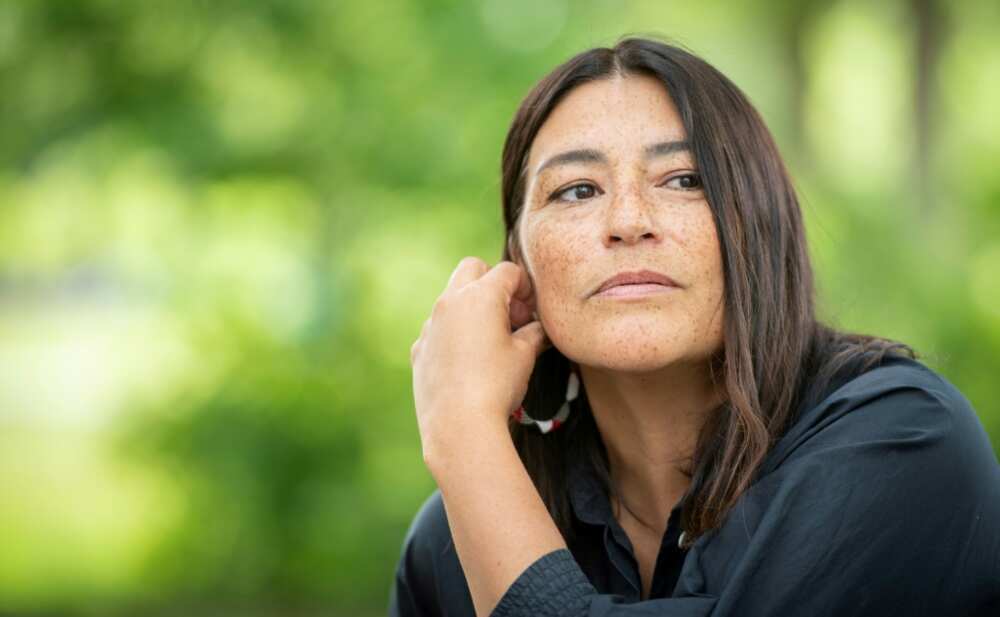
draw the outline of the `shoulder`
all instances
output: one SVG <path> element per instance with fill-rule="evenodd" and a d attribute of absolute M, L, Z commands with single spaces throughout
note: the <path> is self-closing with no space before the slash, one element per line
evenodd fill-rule
<path fill-rule="evenodd" d="M 417 608 L 411 613 L 398 612 L 390 614 L 453 615 L 474 614 L 471 596 L 455 550 L 443 500 L 439 489 L 435 489 L 421 504 L 413 518 L 405 535 L 396 572 L 394 595 L 394 605 L 408 604 Z"/>
<path fill-rule="evenodd" d="M 829 404 L 844 399 L 861 402 L 894 393 L 906 393 L 934 398 L 941 406 L 951 409 L 963 408 L 971 410 L 971 405 L 961 392 L 947 379 L 918 360 L 904 357 L 894 357 L 879 366 L 858 375 L 831 393 L 823 403 Z"/>
<path fill-rule="evenodd" d="M 689 553 L 678 586 L 718 596 L 717 612 L 764 614 L 811 613 L 857 612 L 863 606 L 868 614 L 967 614 L 997 601 L 996 583 L 1000 570 L 1000 468 L 988 438 L 970 403 L 947 379 L 917 361 L 905 359 L 891 362 L 847 379 L 803 412 L 765 461 L 771 467 L 744 492 L 718 528 L 698 539 Z"/>
<path fill-rule="evenodd" d="M 817 530 L 818 520 L 827 515 L 833 527 L 862 519 L 893 520 L 897 533 L 905 529 L 900 513 L 922 512 L 921 525 L 929 525 L 932 517 L 943 526 L 962 512 L 974 521 L 1000 518 L 1000 465 L 984 427 L 966 397 L 943 376 L 914 359 L 898 358 L 848 379 L 815 404 L 801 410 L 799 416 L 768 453 L 739 508 L 740 525 L 752 526 L 769 512 L 803 514 L 794 524 Z"/>
<path fill-rule="evenodd" d="M 451 536 L 442 497 L 439 489 L 435 489 L 424 501 L 418 509 L 411 522 L 404 539 L 404 550 L 408 550 L 428 562 L 437 559 L 451 544 Z"/>
<path fill-rule="evenodd" d="M 854 448 L 869 444 L 891 450 L 922 449 L 943 453 L 963 453 L 960 458 L 970 458 L 970 463 L 986 466 L 991 473 L 996 467 L 996 460 L 988 435 L 969 401 L 951 382 L 919 361 L 907 358 L 894 358 L 882 365 L 855 376 L 838 387 L 816 404 L 800 410 L 795 422 L 776 444 L 766 463 L 767 469 L 773 469 L 790 459 L 833 448 Z"/>

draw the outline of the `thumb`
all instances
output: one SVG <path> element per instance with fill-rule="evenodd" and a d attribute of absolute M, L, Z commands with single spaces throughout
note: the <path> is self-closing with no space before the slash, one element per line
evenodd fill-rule
<path fill-rule="evenodd" d="M 534 320 L 514 331 L 512 335 L 514 339 L 519 341 L 531 349 L 536 357 L 537 356 L 552 346 L 539 320 Z"/>

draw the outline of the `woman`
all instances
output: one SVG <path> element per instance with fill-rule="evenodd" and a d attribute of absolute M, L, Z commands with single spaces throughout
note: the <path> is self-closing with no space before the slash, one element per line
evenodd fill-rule
<path fill-rule="evenodd" d="M 503 201 L 507 240 L 502 261 L 492 268 L 478 257 L 461 260 L 411 349 L 416 409 L 425 461 L 439 487 L 421 508 L 406 537 L 389 605 L 393 615 L 996 615 L 1000 609 L 1000 467 L 982 426 L 966 399 L 899 342 L 835 331 L 815 319 L 812 276 L 797 198 L 774 143 L 759 115 L 736 86 L 698 57 L 655 40 L 628 38 L 611 49 L 592 48 L 556 68 L 525 98 L 510 128 L 503 152 Z"/>

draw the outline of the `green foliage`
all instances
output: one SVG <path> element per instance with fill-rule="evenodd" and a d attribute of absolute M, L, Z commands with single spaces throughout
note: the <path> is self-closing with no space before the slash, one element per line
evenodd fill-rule
<path fill-rule="evenodd" d="M 994 169 L 1000 151 L 999 10 L 988 1 L 948 4 L 931 73 L 930 124 L 921 129 L 915 112 L 917 60 L 912 2 L 659 3 L 450 1 L 320 2 L 128 2 L 90 1 L 0 3 L 0 391 L 0 612 L 215 614 L 382 614 L 405 527 L 434 484 L 423 466 L 410 389 L 409 349 L 451 269 L 463 255 L 476 254 L 493 263 L 500 256 L 499 157 L 505 133 L 521 97 L 551 67 L 586 47 L 612 44 L 622 33 L 666 34 L 706 57 L 748 92 L 772 127 L 801 189 L 825 316 L 842 327 L 907 340 L 967 395 L 1000 450 L 1000 407 L 993 396 L 1000 340 L 1000 179 Z"/>

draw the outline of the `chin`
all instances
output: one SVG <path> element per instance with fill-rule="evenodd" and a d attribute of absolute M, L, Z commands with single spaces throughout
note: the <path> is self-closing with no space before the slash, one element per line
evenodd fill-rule
<path fill-rule="evenodd" d="M 569 359 L 579 364 L 624 372 L 640 373 L 656 371 L 677 362 L 690 360 L 697 342 L 676 335 L 678 325 L 665 323 L 661 320 L 656 323 L 609 324 L 604 323 L 595 327 L 576 326 L 568 322 L 564 331 L 546 329 L 555 347 Z"/>
<path fill-rule="evenodd" d="M 623 354 L 617 349 L 606 354 L 596 355 L 591 361 L 579 360 L 577 362 L 585 365 L 616 372 L 638 374 L 653 373 L 677 362 L 680 358 L 674 355 L 666 356 L 659 354 Z"/>

